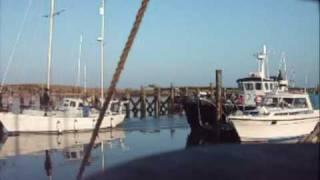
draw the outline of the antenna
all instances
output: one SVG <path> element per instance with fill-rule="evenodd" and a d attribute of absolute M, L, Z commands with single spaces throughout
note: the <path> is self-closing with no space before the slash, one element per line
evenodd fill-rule
<path fill-rule="evenodd" d="M 263 51 L 259 53 L 258 52 L 257 59 L 259 63 L 259 69 L 258 67 L 259 74 L 261 78 L 265 78 L 266 77 L 265 72 L 266 68 L 265 67 L 265 62 L 267 58 L 266 45 L 263 45 Z"/>
<path fill-rule="evenodd" d="M 306 94 L 307 90 L 306 92 L 308 81 L 308 74 L 306 74 L 305 77 L 305 84 L 304 91 Z"/>
<path fill-rule="evenodd" d="M 285 52 L 282 52 L 281 54 L 281 58 L 280 62 L 279 69 L 280 70 L 282 71 L 283 69 L 283 73 L 285 74 L 285 79 L 287 80 L 288 79 L 287 72 L 286 61 L 286 57 Z"/>

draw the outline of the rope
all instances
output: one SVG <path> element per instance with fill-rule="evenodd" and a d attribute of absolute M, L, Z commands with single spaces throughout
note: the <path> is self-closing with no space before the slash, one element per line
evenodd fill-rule
<path fill-rule="evenodd" d="M 107 95 L 102 108 L 99 114 L 99 116 L 94 130 L 92 134 L 88 148 L 87 148 L 80 167 L 77 177 L 77 179 L 82 179 L 82 176 L 84 172 L 85 168 L 87 162 L 94 144 L 96 138 L 98 134 L 99 129 L 105 114 L 106 110 L 108 109 L 109 103 L 111 100 L 122 71 L 124 67 L 126 60 L 139 28 L 141 22 L 148 4 L 150 0 L 143 0 L 136 16 L 134 24 L 132 28 L 129 36 L 122 53 L 115 72 L 112 79 L 111 84 L 108 90 Z"/>
<path fill-rule="evenodd" d="M 0 88 L 0 92 L 2 91 L 3 87 L 4 84 L 8 73 L 13 60 L 13 58 L 15 54 L 16 49 L 21 37 L 22 32 L 24 28 L 26 20 L 29 14 L 31 6 L 32 6 L 33 0 L 29 0 L 27 8 L 25 13 L 19 30 L 14 44 L 13 47 L 13 48 L 9 57 L 9 60 L 4 73 L 1 83 Z"/>

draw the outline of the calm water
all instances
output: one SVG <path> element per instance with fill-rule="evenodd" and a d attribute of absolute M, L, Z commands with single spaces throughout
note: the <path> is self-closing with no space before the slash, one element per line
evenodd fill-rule
<path fill-rule="evenodd" d="M 181 149 L 185 149 L 189 130 L 186 120 L 182 117 L 177 117 L 157 119 L 150 118 L 141 120 L 139 119 L 132 119 L 126 120 L 122 126 L 111 131 L 105 131 L 100 133 L 95 147 L 92 152 L 89 165 L 86 168 L 85 175 L 91 174 L 99 171 L 137 158 L 169 151 Z M 89 141 L 91 133 L 80 133 L 76 134 L 70 134 L 58 136 L 54 135 L 22 135 L 15 137 L 9 137 L 0 147 L 0 180 L 17 179 L 47 179 L 46 172 L 44 167 L 45 157 L 45 150 L 49 150 L 52 163 L 53 179 L 75 179 L 81 160 L 84 149 Z"/>
<path fill-rule="evenodd" d="M 110 131 L 101 132 L 91 155 L 90 162 L 86 168 L 85 175 L 88 175 L 134 159 L 164 152 L 186 148 L 187 141 L 190 131 L 185 117 L 176 116 L 171 118 L 165 117 L 158 119 L 149 118 L 147 119 L 131 119 L 127 120 L 119 127 Z M 58 136 L 54 135 L 22 135 L 14 137 L 8 137 L 0 146 L 0 180 L 17 179 L 47 179 L 46 172 L 44 167 L 45 157 L 45 150 L 49 150 L 52 166 L 53 179 L 75 179 L 77 173 L 80 165 L 82 156 L 91 135 L 90 133 L 79 133 L 75 134 L 67 134 Z M 315 108 L 319 108 L 319 96 L 311 95 L 311 99 Z M 192 145 L 194 141 L 188 141 Z"/>

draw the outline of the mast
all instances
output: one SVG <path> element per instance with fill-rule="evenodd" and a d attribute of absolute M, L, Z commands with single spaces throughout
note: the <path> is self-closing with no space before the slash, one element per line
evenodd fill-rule
<path fill-rule="evenodd" d="M 54 10 L 55 0 L 51 0 L 50 12 L 49 19 L 49 38 L 48 55 L 48 59 L 47 76 L 47 89 L 50 89 L 51 73 L 51 68 L 52 52 L 52 36 L 54 21 L 53 23 Z"/>
<path fill-rule="evenodd" d="M 83 37 L 81 33 L 80 38 L 79 47 L 78 62 L 78 66 L 77 70 L 78 70 L 77 74 L 78 72 L 77 77 L 77 86 L 79 86 L 80 88 L 81 84 L 81 57 L 82 47 L 82 43 Z"/>
<path fill-rule="evenodd" d="M 101 16 L 101 33 L 99 38 L 98 36 L 98 40 L 100 43 L 100 69 L 100 86 L 101 90 L 100 95 L 101 99 L 104 99 L 104 8 L 105 4 L 104 0 L 101 0 L 101 6 L 99 10 L 99 12 Z"/>
<path fill-rule="evenodd" d="M 84 65 L 84 93 L 86 96 L 87 92 L 87 71 L 86 62 Z"/>
<path fill-rule="evenodd" d="M 257 58 L 258 62 L 259 60 L 259 65 L 258 69 L 260 77 L 264 79 L 265 77 L 266 79 L 265 69 L 266 71 L 265 63 L 267 62 L 265 62 L 267 58 L 266 47 L 266 45 L 263 46 L 263 51 L 260 53 L 258 53 Z"/>

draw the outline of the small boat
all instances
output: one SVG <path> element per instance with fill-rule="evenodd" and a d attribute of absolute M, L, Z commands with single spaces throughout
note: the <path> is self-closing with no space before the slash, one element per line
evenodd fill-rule
<path fill-rule="evenodd" d="M 224 99 L 223 106 L 223 113 L 222 117 L 224 121 L 226 116 L 238 110 L 247 110 L 254 109 L 257 103 L 259 103 L 266 94 L 271 92 L 277 89 L 279 91 L 283 91 L 287 90 L 288 86 L 288 82 L 286 77 L 282 76 L 286 74 L 286 67 L 284 71 L 280 70 L 278 76 L 269 77 L 267 67 L 267 63 L 268 59 L 266 46 L 264 44 L 262 52 L 258 53 L 256 56 L 258 63 L 258 72 L 249 73 L 248 77 L 238 79 L 237 81 L 240 92 L 237 96 L 235 95 L 229 99 Z M 210 126 L 214 126 L 214 120 L 216 116 L 216 108 L 214 96 L 212 94 L 205 92 L 199 92 L 197 95 L 185 97 L 183 103 L 189 125 L 193 129 L 209 125 Z M 283 58 L 282 61 L 286 61 Z"/>
<path fill-rule="evenodd" d="M 61 106 L 56 109 L 57 110 L 48 111 L 46 115 L 44 111 L 38 110 L 25 110 L 20 114 L 15 113 L 11 112 L 0 112 L 0 122 L 2 125 L 2 132 L 4 131 L 12 134 L 19 133 L 63 133 L 68 132 L 89 131 L 94 129 L 97 119 L 99 115 L 98 111 L 92 108 L 88 109 L 85 107 L 80 99 L 65 98 Z M 101 128 L 111 128 L 116 126 L 123 122 L 125 117 L 125 113 L 123 111 L 124 104 L 127 102 L 115 100 L 110 103 L 110 105 L 106 113 L 104 119 L 101 125 Z"/>
<path fill-rule="evenodd" d="M 286 91 L 288 92 L 275 92 L 269 93 L 265 96 L 261 106 L 256 107 L 254 110 L 249 110 L 241 112 L 237 112 L 227 117 L 227 120 L 232 122 L 242 142 L 243 141 L 265 141 L 269 142 L 280 141 L 294 141 L 308 134 L 313 130 L 320 119 L 319 110 L 314 109 L 307 93 L 293 93 Z"/>

